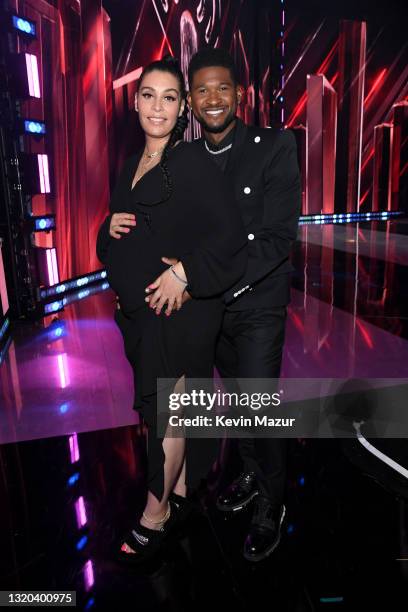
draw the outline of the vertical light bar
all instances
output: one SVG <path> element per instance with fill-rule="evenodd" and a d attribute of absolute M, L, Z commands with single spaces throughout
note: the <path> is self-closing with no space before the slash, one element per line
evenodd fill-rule
<path fill-rule="evenodd" d="M 67 382 L 65 374 L 64 364 L 62 355 L 58 355 L 57 358 L 58 367 L 60 379 L 60 382 L 61 388 L 65 388 L 67 386 Z"/>
<path fill-rule="evenodd" d="M 41 98 L 40 84 L 39 77 L 37 58 L 35 55 L 31 55 L 31 62 L 33 79 L 34 89 L 34 97 L 39 98 Z"/>
<path fill-rule="evenodd" d="M 48 282 L 49 286 L 57 285 L 59 282 L 59 275 L 57 263 L 56 250 L 55 248 L 46 249 L 46 258 L 47 264 Z"/>
<path fill-rule="evenodd" d="M 34 87 L 32 71 L 31 67 L 31 63 L 30 54 L 25 53 L 25 57 L 27 74 L 28 83 L 29 87 L 29 92 L 30 96 L 34 96 Z"/>
<path fill-rule="evenodd" d="M 40 192 L 42 193 L 46 193 L 45 186 L 44 168 L 43 165 L 43 158 L 42 154 L 38 154 L 37 156 L 38 164 L 38 168 L 40 183 Z"/>
<path fill-rule="evenodd" d="M 85 587 L 87 591 L 91 589 L 94 584 L 94 576 L 93 565 L 91 560 L 88 560 L 85 565 L 84 567 L 84 571 Z"/>
<path fill-rule="evenodd" d="M 37 98 L 41 98 L 40 87 L 37 58 L 35 55 L 26 53 L 25 56 L 27 71 L 27 75 L 29 87 L 29 92 L 30 96 Z"/>
<path fill-rule="evenodd" d="M 50 193 L 50 187 L 49 170 L 48 159 L 48 155 L 44 154 L 43 155 L 43 169 L 44 173 L 45 191 L 46 193 Z"/>
<path fill-rule="evenodd" d="M 56 249 L 52 247 L 51 252 L 51 261 L 53 273 L 54 283 L 52 284 L 58 284 L 59 282 L 59 276 L 57 262 L 56 253 Z"/>
<path fill-rule="evenodd" d="M 66 353 L 57 356 L 57 361 L 60 379 L 60 384 L 62 389 L 67 387 L 70 383 L 69 373 L 67 365 L 67 357 Z"/>
<path fill-rule="evenodd" d="M 80 457 L 77 435 L 76 433 L 75 433 L 70 436 L 69 437 L 70 457 L 71 463 L 74 463 L 78 461 Z"/>
<path fill-rule="evenodd" d="M 2 311 L 2 314 L 5 315 L 9 309 L 9 304 L 7 288 L 2 254 L 2 248 L 0 243 L 0 295 Z"/>
<path fill-rule="evenodd" d="M 78 527 L 79 529 L 83 527 L 87 522 L 87 518 L 85 506 L 83 497 L 81 496 L 76 500 L 75 504 L 75 508 L 77 520 Z"/>
<path fill-rule="evenodd" d="M 51 249 L 46 249 L 47 270 L 48 276 L 48 282 L 49 286 L 56 284 L 54 281 L 54 272 L 52 262 L 51 253 Z"/>
<path fill-rule="evenodd" d="M 41 193 L 50 193 L 49 165 L 48 164 L 48 155 L 44 154 L 37 154 L 38 161 L 38 165 L 40 184 L 40 189 Z"/>

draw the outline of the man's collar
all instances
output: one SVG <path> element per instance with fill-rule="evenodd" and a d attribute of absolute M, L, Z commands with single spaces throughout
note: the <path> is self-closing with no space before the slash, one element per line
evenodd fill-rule
<path fill-rule="evenodd" d="M 218 144 L 215 144 L 210 141 L 204 136 L 204 140 L 206 141 L 208 148 L 212 151 L 217 152 L 233 143 L 236 126 L 234 126 Z"/>
<path fill-rule="evenodd" d="M 229 153 L 226 171 L 224 172 L 229 173 L 233 173 L 234 169 L 238 168 L 244 152 L 244 145 L 247 139 L 248 127 L 242 120 L 237 117 L 234 129 L 230 131 L 233 135 L 233 145 Z M 199 140 L 202 144 L 203 148 L 206 141 L 203 135 Z M 228 146 L 227 144 L 222 146 Z"/>

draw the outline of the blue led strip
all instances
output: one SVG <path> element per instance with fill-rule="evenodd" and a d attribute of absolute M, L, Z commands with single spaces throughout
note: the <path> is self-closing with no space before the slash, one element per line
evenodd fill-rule
<path fill-rule="evenodd" d="M 76 547 L 77 550 L 82 550 L 86 545 L 88 541 L 88 537 L 85 535 L 77 542 Z"/>
<path fill-rule="evenodd" d="M 66 336 L 67 335 L 66 322 L 60 319 L 55 319 L 49 326 L 45 328 L 44 332 L 40 335 L 48 342 L 46 343 L 50 343 Z"/>
<path fill-rule="evenodd" d="M 77 289 L 91 284 L 97 281 L 100 281 L 105 279 L 107 275 L 105 270 L 101 270 L 78 278 L 65 281 L 47 288 L 42 288 L 40 291 L 40 299 L 43 300 L 51 297 L 58 296 Z"/>
<path fill-rule="evenodd" d="M 1 341 L 5 334 L 9 326 L 10 322 L 8 318 L 5 318 L 5 319 L 0 330 L 0 341 Z"/>
<path fill-rule="evenodd" d="M 63 309 L 66 304 L 66 300 L 64 299 L 62 300 L 55 301 L 44 305 L 44 315 L 52 314 L 57 312 Z"/>
<path fill-rule="evenodd" d="M 90 609 L 95 603 L 95 598 L 93 597 L 91 597 L 87 602 L 85 606 L 85 609 L 86 611 Z"/>
<path fill-rule="evenodd" d="M 78 481 L 80 476 L 78 471 L 77 473 L 76 471 L 68 480 L 68 486 L 72 486 Z"/>
<path fill-rule="evenodd" d="M 34 37 L 36 36 L 36 23 L 29 20 L 18 16 L 19 15 L 12 15 L 12 21 L 13 27 L 19 32 L 23 34 L 28 35 Z"/>
<path fill-rule="evenodd" d="M 328 214 L 304 215 L 300 216 L 299 225 L 312 224 L 325 224 L 346 223 L 385 220 L 404 215 L 404 213 L 399 211 L 380 211 L 376 212 L 361 213 L 357 212 L 354 213 Z"/>
<path fill-rule="evenodd" d="M 43 305 L 44 310 L 43 311 L 44 315 L 55 313 L 61 310 L 66 306 L 73 302 L 79 301 L 85 298 L 100 292 L 106 290 L 110 287 L 108 282 L 102 282 L 104 283 L 99 283 L 78 291 L 70 293 L 63 298 Z"/>
<path fill-rule="evenodd" d="M 28 134 L 38 135 L 42 135 L 46 134 L 46 127 L 44 122 L 34 120 L 26 119 L 24 121 L 24 131 Z"/>
<path fill-rule="evenodd" d="M 56 224 L 55 215 L 48 215 L 42 217 L 40 216 L 36 217 L 32 216 L 30 219 L 34 224 L 34 232 L 41 231 L 48 231 L 56 229 Z"/>

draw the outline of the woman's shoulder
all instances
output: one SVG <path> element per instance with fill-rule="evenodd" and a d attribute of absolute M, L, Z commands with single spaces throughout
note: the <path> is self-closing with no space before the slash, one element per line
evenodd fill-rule
<path fill-rule="evenodd" d="M 196 144 L 196 141 L 190 142 L 182 140 L 183 141 L 179 141 L 175 146 L 174 149 L 180 156 L 187 157 L 196 152 L 198 148 Z"/>
<path fill-rule="evenodd" d="M 126 158 L 123 163 L 122 167 L 123 169 L 128 168 L 133 168 L 141 156 L 142 154 L 142 147 L 141 149 L 127 157 Z"/>
<path fill-rule="evenodd" d="M 136 167 L 136 163 L 140 155 L 141 154 L 137 153 L 126 157 L 121 163 L 117 165 L 117 170 L 116 174 L 118 179 L 124 177 L 130 172 L 130 170 Z"/>

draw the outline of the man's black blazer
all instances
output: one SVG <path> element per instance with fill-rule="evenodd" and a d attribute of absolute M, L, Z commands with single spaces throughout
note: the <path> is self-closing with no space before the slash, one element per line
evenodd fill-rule
<path fill-rule="evenodd" d="M 249 257 L 246 273 L 239 282 L 224 295 L 224 300 L 231 310 L 241 310 L 272 307 L 287 305 L 290 298 L 290 275 L 292 268 L 289 257 L 292 243 L 296 239 L 301 200 L 301 190 L 295 137 L 291 131 L 247 126 L 237 118 L 233 143 L 225 173 L 228 177 L 243 218 L 248 237 Z M 204 139 L 195 140 L 196 146 L 204 147 Z"/>

